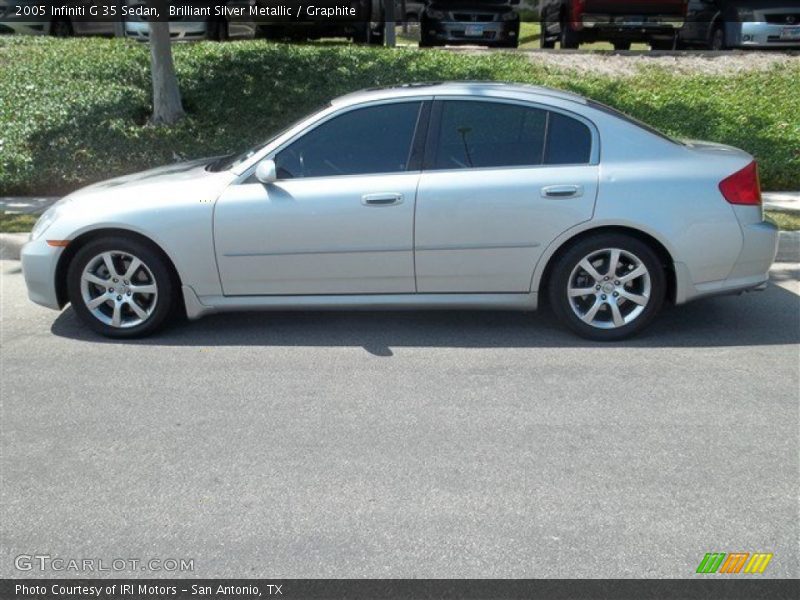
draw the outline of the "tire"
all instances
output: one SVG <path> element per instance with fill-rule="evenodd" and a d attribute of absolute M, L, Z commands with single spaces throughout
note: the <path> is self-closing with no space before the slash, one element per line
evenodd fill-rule
<path fill-rule="evenodd" d="M 551 38 L 548 38 L 547 33 L 546 24 L 544 21 L 540 21 L 540 48 L 545 49 L 551 49 L 555 48 L 555 40 Z"/>
<path fill-rule="evenodd" d="M 572 29 L 567 21 L 562 21 L 560 27 L 560 47 L 563 49 L 578 49 L 580 44 L 580 39 L 578 33 L 573 30 Z"/>
<path fill-rule="evenodd" d="M 227 19 L 223 18 L 209 21 L 207 24 L 207 39 L 220 42 L 227 41 L 229 40 L 229 25 Z"/>
<path fill-rule="evenodd" d="M 648 326 L 663 304 L 666 288 L 665 270 L 654 250 L 645 243 L 631 236 L 615 233 L 599 233 L 578 241 L 557 258 L 550 272 L 547 292 L 550 306 L 561 323 L 582 337 L 598 341 L 616 341 L 635 335 Z M 615 253 L 619 257 L 614 277 L 608 272 L 611 260 Z M 581 266 L 585 259 L 600 280 Z M 574 293 L 586 290 L 585 294 Z"/>
<path fill-rule="evenodd" d="M 725 38 L 725 32 L 723 26 L 719 24 L 717 24 L 712 31 L 709 41 L 709 50 L 722 51 L 727 49 L 727 44 Z"/>
<path fill-rule="evenodd" d="M 51 22 L 50 35 L 54 37 L 70 37 L 74 35 L 74 31 L 70 20 L 65 18 L 60 18 Z"/>
<path fill-rule="evenodd" d="M 112 338 L 133 338 L 149 335 L 162 327 L 176 306 L 178 287 L 165 260 L 159 252 L 151 245 L 130 237 L 105 237 L 91 241 L 79 249 L 70 263 L 67 273 L 67 286 L 68 296 L 75 312 L 82 321 L 97 333 Z M 124 269 L 130 269 L 134 257 L 142 263 L 131 273 L 125 273 Z M 88 304 L 92 299 L 100 303 L 91 309 Z M 110 256 L 114 272 L 108 268 Z"/>
<path fill-rule="evenodd" d="M 613 45 L 615 51 L 629 51 L 631 47 L 631 42 L 627 41 L 617 41 L 619 42 L 614 42 Z"/>

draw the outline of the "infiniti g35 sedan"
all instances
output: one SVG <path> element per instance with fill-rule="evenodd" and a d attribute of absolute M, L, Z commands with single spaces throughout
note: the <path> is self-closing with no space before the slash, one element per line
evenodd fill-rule
<path fill-rule="evenodd" d="M 107 337 L 133 337 L 151 333 L 182 312 L 192 319 L 217 311 L 269 309 L 466 308 L 533 310 L 545 299 L 560 321 L 579 335 L 598 340 L 617 340 L 644 329 L 665 302 L 680 304 L 702 296 L 765 288 L 777 244 L 777 228 L 763 220 L 757 168 L 752 155 L 720 144 L 675 141 L 608 107 L 569 93 L 538 87 L 492 83 L 440 83 L 371 90 L 344 96 L 260 145 L 241 154 L 169 166 L 92 185 L 62 199 L 40 218 L 21 254 L 30 299 L 55 310 L 69 303 L 88 326 Z"/>

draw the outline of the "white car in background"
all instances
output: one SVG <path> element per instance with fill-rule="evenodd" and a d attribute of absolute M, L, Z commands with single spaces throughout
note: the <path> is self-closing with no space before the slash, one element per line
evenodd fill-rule
<path fill-rule="evenodd" d="M 569 93 L 538 87 L 492 83 L 441 83 L 372 90 L 347 95 L 254 148 L 240 154 L 173 165 L 92 185 L 64 198 L 42 216 L 22 251 L 22 265 L 31 300 L 57 310 L 69 302 L 86 325 L 107 336 L 124 338 L 150 334 L 182 310 L 192 319 L 214 311 L 328 308 L 476 308 L 533 310 L 546 298 L 559 320 L 578 334 L 595 340 L 618 340 L 643 330 L 667 300 L 678 304 L 703 296 L 765 288 L 777 245 L 777 228 L 763 219 L 757 168 L 752 155 L 720 144 L 675 141 L 603 105 Z"/>

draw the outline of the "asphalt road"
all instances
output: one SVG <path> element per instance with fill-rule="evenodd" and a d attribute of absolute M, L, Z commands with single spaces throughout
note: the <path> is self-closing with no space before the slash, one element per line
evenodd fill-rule
<path fill-rule="evenodd" d="M 782 271 L 765 293 L 706 300 L 666 311 L 644 337 L 611 346 L 582 341 L 559 329 L 547 316 L 492 312 L 275 313 L 219 315 L 175 327 L 154 339 L 115 344 L 83 330 L 69 308 L 60 315 L 27 302 L 17 262 L 2 261 L 2 379 L 0 523 L 0 576 L 64 574 L 15 571 L 14 556 L 39 553 L 65 558 L 194 558 L 194 577 L 689 577 L 706 552 L 774 552 L 765 576 L 800 577 L 798 501 L 800 430 L 800 299 L 796 272 Z"/>

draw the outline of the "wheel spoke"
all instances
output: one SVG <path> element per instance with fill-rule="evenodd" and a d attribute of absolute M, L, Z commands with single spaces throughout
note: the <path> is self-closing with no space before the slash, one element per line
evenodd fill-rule
<path fill-rule="evenodd" d="M 622 252 L 618 249 L 612 249 L 610 253 L 609 264 L 607 275 L 612 278 L 616 276 L 616 272 L 619 264 L 620 252 Z"/>
<path fill-rule="evenodd" d="M 143 309 L 135 302 L 129 299 L 127 302 L 128 305 L 139 318 L 143 319 L 147 318 L 147 312 Z"/>
<path fill-rule="evenodd" d="M 570 297 L 577 297 L 591 295 L 595 293 L 595 287 L 589 287 L 587 288 L 570 288 L 568 292 Z"/>
<path fill-rule="evenodd" d="M 124 278 L 130 281 L 136 272 L 142 264 L 141 260 L 135 257 L 133 257 L 124 275 Z"/>
<path fill-rule="evenodd" d="M 109 277 L 119 277 L 119 276 L 114 265 L 112 254 L 110 252 L 106 252 L 102 254 L 103 260 L 109 273 Z"/>
<path fill-rule="evenodd" d="M 156 284 L 146 284 L 144 285 L 130 285 L 129 287 L 130 291 L 134 294 L 155 294 L 157 290 Z"/>
<path fill-rule="evenodd" d="M 588 258 L 584 258 L 578 265 L 596 281 L 602 281 L 602 276 L 598 272 L 594 266 L 589 262 Z"/>
<path fill-rule="evenodd" d="M 622 284 L 627 283 L 643 275 L 647 274 L 647 268 L 643 265 L 639 265 L 633 270 L 618 278 Z"/>
<path fill-rule="evenodd" d="M 598 298 L 594 304 L 589 308 L 585 314 L 580 317 L 585 322 L 591 324 L 600 308 L 604 302 Z"/>
<path fill-rule="evenodd" d="M 623 289 L 619 291 L 620 297 L 624 298 L 630 301 L 642 306 L 646 305 L 648 301 L 648 297 L 644 295 L 636 294 L 632 292 Z"/>
<path fill-rule="evenodd" d="M 625 323 L 624 319 L 622 316 L 621 312 L 617 303 L 612 301 L 608 303 L 612 313 L 613 322 L 616 327 L 622 327 Z"/>
<path fill-rule="evenodd" d="M 121 327 L 121 306 L 122 306 L 120 302 L 115 302 L 114 305 L 112 319 L 112 326 L 117 327 Z"/>
<path fill-rule="evenodd" d="M 91 273 L 86 273 L 83 278 L 88 282 L 102 287 L 106 287 L 110 283 L 110 279 L 103 279 Z"/>
<path fill-rule="evenodd" d="M 109 300 L 109 297 L 104 294 L 94 298 L 86 303 L 87 308 L 93 310 Z"/>

